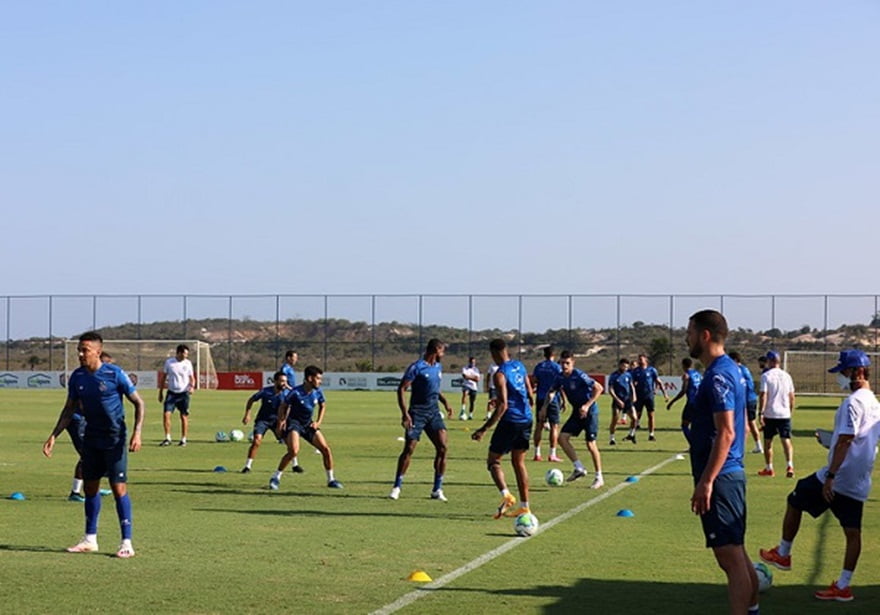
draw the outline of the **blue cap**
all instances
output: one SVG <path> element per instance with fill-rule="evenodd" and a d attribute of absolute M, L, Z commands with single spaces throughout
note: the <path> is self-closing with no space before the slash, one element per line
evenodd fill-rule
<path fill-rule="evenodd" d="M 765 358 L 769 361 L 779 361 L 781 357 L 780 358 L 780 354 L 776 351 L 774 350 L 770 350 L 766 353 Z"/>
<path fill-rule="evenodd" d="M 846 350 L 840 352 L 837 365 L 828 370 L 831 373 L 836 373 L 848 368 L 863 367 L 867 367 L 871 365 L 870 359 L 866 353 L 860 350 L 854 349 Z"/>

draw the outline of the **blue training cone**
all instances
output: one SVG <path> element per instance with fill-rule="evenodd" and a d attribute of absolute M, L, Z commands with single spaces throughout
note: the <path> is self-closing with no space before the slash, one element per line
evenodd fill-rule
<path fill-rule="evenodd" d="M 16 491 L 18 492 L 14 492 L 7 497 L 11 500 L 22 501 L 26 499 L 25 495 L 21 492 Z"/>
<path fill-rule="evenodd" d="M 227 472 L 227 470 L 225 466 L 219 465 L 215 467 L 213 471 L 216 472 Z"/>
<path fill-rule="evenodd" d="M 629 509 L 620 509 L 616 514 L 616 516 L 621 517 L 629 518 L 630 517 L 634 517 L 634 512 Z"/>
<path fill-rule="evenodd" d="M 632 475 L 634 476 L 628 476 L 625 480 L 625 482 L 630 483 L 634 483 L 639 482 L 639 478 L 640 477 Z"/>

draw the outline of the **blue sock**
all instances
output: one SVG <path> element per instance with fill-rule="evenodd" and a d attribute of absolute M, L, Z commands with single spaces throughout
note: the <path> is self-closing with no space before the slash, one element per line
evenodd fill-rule
<path fill-rule="evenodd" d="M 85 533 L 94 535 L 97 534 L 98 522 L 101 506 L 101 499 L 99 493 L 91 496 L 87 495 L 85 497 L 85 505 L 86 527 Z"/>
<path fill-rule="evenodd" d="M 443 477 L 443 475 L 435 474 L 434 478 L 433 491 L 437 491 L 441 489 L 442 489 Z"/>
<path fill-rule="evenodd" d="M 116 499 L 116 508 L 121 530 L 122 538 L 124 540 L 131 540 L 132 534 L 132 517 L 131 502 L 128 494 L 127 493 L 123 496 Z"/>
<path fill-rule="evenodd" d="M 396 488 L 400 488 L 402 487 L 403 479 L 403 475 L 398 475 L 396 478 L 393 486 Z"/>

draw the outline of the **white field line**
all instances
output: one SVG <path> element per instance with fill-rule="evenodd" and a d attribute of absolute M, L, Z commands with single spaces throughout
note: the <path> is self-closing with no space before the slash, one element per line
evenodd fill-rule
<path fill-rule="evenodd" d="M 460 577 L 476 569 L 525 542 L 522 538 L 514 538 L 487 552 L 455 570 L 402 596 L 396 600 L 371 613 L 370 615 L 386 615 L 393 613 L 430 594 L 432 590 L 440 589 Z M 557 524 L 563 522 L 580 513 L 590 507 L 601 502 L 633 484 L 624 481 L 594 498 L 582 503 L 577 506 L 545 523 L 541 524 L 536 535 L 548 530 Z M 642 472 L 637 476 L 642 477 L 652 474 L 666 465 L 676 460 L 678 454 Z"/>

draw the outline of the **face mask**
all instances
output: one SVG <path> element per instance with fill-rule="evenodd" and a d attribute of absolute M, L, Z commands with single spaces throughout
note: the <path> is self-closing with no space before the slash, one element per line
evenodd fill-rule
<path fill-rule="evenodd" d="M 841 373 L 837 373 L 837 381 L 841 389 L 845 391 L 851 391 L 851 383 L 850 378 Z"/>

